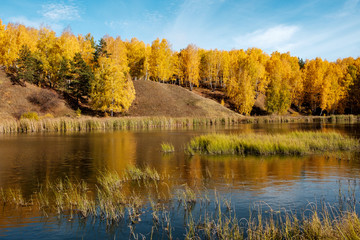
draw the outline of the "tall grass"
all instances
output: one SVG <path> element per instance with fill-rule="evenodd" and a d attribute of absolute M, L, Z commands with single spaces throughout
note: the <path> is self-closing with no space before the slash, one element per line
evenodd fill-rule
<path fill-rule="evenodd" d="M 41 118 L 38 120 L 24 118 L 19 120 L 0 120 L 0 133 L 17 133 L 40 132 L 57 132 L 80 131 L 107 130 L 130 129 L 168 128 L 172 128 L 198 126 L 223 125 L 231 125 L 245 123 L 258 123 L 256 124 L 267 123 L 313 122 L 334 123 L 348 122 L 351 123 L 360 122 L 360 116 L 350 115 L 334 115 L 325 117 L 313 116 L 299 116 L 295 117 L 289 116 L 276 116 L 254 117 L 240 117 L 215 118 L 186 118 L 150 117 L 134 117 L 108 118 L 80 117 L 72 118 L 68 117 L 58 118 Z"/>
<path fill-rule="evenodd" d="M 181 212 L 183 216 L 174 217 L 173 223 L 171 211 L 180 211 L 176 205 L 171 207 L 172 201 L 167 202 L 160 198 L 150 201 L 151 207 L 147 207 L 140 196 L 134 192 L 125 193 L 125 184 L 135 181 L 156 181 L 163 179 L 154 169 L 148 168 L 141 170 L 137 168 L 128 168 L 124 177 L 111 171 L 100 174 L 95 190 L 91 190 L 86 182 L 68 179 L 49 182 L 44 186 L 40 186 L 30 198 L 26 199 L 19 188 L 5 189 L 0 189 L 0 204 L 4 207 L 29 207 L 33 209 L 37 206 L 44 211 L 54 210 L 58 215 L 65 216 L 68 221 L 73 221 L 77 215 L 79 219 L 94 218 L 100 219 L 100 222 L 110 225 L 125 222 L 130 229 L 132 235 L 135 236 L 135 225 L 141 221 L 141 215 L 147 214 L 153 218 L 151 237 L 154 231 L 162 231 L 167 233 L 170 240 L 174 229 L 172 226 L 179 223 L 179 219 L 183 218 L 184 224 L 182 230 L 187 235 L 183 235 L 185 239 L 328 239 L 360 239 L 360 220 L 356 210 L 357 201 L 351 191 L 346 195 L 339 194 L 339 198 L 350 199 L 350 204 L 345 202 L 345 208 L 337 208 L 323 203 L 319 208 L 316 204 L 310 204 L 303 212 L 293 213 L 285 210 L 275 211 L 270 208 L 263 211 L 261 205 L 256 212 L 250 208 L 250 216 L 246 218 L 239 218 L 231 205 L 231 201 L 227 201 L 215 192 L 215 197 L 203 204 L 202 200 L 203 196 L 191 189 L 188 185 L 184 185 L 184 189 L 179 191 L 177 197 L 180 203 L 185 207 Z M 195 204 L 200 204 L 200 212 L 193 211 Z M 146 195 L 148 188 L 140 194 Z M 177 230 L 181 229 L 180 225 L 176 226 Z"/>
<path fill-rule="evenodd" d="M 172 118 L 160 117 L 148 118 L 144 117 L 138 118 L 129 118 L 125 117 L 121 118 L 99 118 L 82 117 L 78 118 L 46 118 L 38 120 L 25 119 L 15 120 L 0 120 L 0 133 L 17 133 L 40 132 L 58 132 L 81 131 L 106 130 L 137 129 L 162 128 L 169 129 L 167 128 L 187 127 L 196 126 L 233 124 L 240 121 L 236 118 Z"/>
<path fill-rule="evenodd" d="M 198 153 L 203 154 L 228 154 L 251 155 L 301 155 L 305 154 L 329 151 L 333 151 L 354 150 L 359 149 L 359 141 L 355 139 L 345 136 L 335 132 L 328 133 L 316 132 L 311 131 L 307 132 L 296 131 L 291 133 L 281 134 L 245 134 L 235 135 L 213 134 L 200 136 L 193 138 L 187 146 L 185 151 L 190 154 Z"/>

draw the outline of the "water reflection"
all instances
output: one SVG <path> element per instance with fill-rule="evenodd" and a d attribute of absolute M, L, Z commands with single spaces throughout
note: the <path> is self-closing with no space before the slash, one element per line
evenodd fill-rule
<path fill-rule="evenodd" d="M 0 186 L 20 185 L 24 191 L 31 192 L 34 187 L 47 181 L 65 177 L 82 179 L 95 184 L 98 173 L 105 169 L 114 170 L 120 173 L 129 166 L 143 167 L 148 166 L 153 167 L 161 173 L 168 174 L 182 182 L 192 185 L 199 180 L 211 178 L 214 186 L 231 182 L 236 186 L 246 186 L 250 189 L 257 190 L 271 185 L 288 184 L 302 178 L 324 179 L 335 176 L 349 177 L 358 175 L 359 164 L 355 161 L 338 160 L 334 157 L 316 156 L 300 157 L 254 157 L 228 156 L 186 156 L 183 150 L 186 143 L 194 136 L 207 133 L 219 132 L 230 133 L 259 133 L 264 132 L 279 133 L 297 130 L 308 130 L 337 131 L 359 137 L 359 124 L 349 125 L 336 125 L 320 124 L 278 124 L 256 125 L 247 124 L 233 127 L 186 129 L 162 131 L 156 130 L 106 132 L 61 134 L 7 135 L 0 135 Z M 164 154 L 160 152 L 160 146 L 162 142 L 171 142 L 175 147 L 176 152 L 172 154 Z"/>
<path fill-rule="evenodd" d="M 347 153 L 328 155 L 315 155 L 300 157 L 281 157 L 277 156 L 265 157 L 219 156 L 187 156 L 183 150 L 185 145 L 192 137 L 202 134 L 218 132 L 231 134 L 242 133 L 283 133 L 296 130 L 336 131 L 360 138 L 360 124 L 347 125 L 319 124 L 279 124 L 253 125 L 249 124 L 230 127 L 220 127 L 168 130 L 151 130 L 55 134 L 34 134 L 0 135 L 0 187 L 19 186 L 27 197 L 41 184 L 61 178 L 82 179 L 91 184 L 95 184 L 98 174 L 105 169 L 122 173 L 128 166 L 136 166 L 142 168 L 148 166 L 155 168 L 162 175 L 169 176 L 157 186 L 152 186 L 148 190 L 153 194 L 160 194 L 162 198 L 169 199 L 177 189 L 185 184 L 201 191 L 212 191 L 216 190 L 225 196 L 233 199 L 234 206 L 242 213 L 247 213 L 250 204 L 256 201 L 262 201 L 282 207 L 290 205 L 297 207 L 306 202 L 320 197 L 335 203 L 340 181 L 346 181 L 359 178 L 360 170 L 360 155 Z M 31 211 L 14 212 L 10 209 L 3 209 L 0 213 L 0 229 L 7 229 L 40 221 L 39 214 Z M 144 187 L 136 183 L 124 186 L 124 194 L 144 193 Z M 173 144 L 176 151 L 172 154 L 163 154 L 160 150 L 161 142 L 169 142 Z M 146 202 L 148 197 L 143 194 L 142 199 Z"/>

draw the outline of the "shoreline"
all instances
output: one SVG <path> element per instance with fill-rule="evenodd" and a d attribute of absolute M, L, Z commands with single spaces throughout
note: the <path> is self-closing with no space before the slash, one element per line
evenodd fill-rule
<path fill-rule="evenodd" d="M 155 128 L 166 129 L 187 127 L 200 126 L 206 126 L 223 125 L 228 126 L 242 124 L 256 124 L 279 123 L 360 123 L 360 115 L 342 115 L 320 116 L 284 116 L 270 115 L 272 116 L 247 117 L 243 116 L 237 117 L 186 117 L 177 118 L 165 117 L 108 117 L 104 118 L 90 117 L 71 117 L 45 118 L 38 120 L 31 119 L 9 120 L 0 120 L 0 133 L 23 133 L 46 132 L 86 132 L 98 130 L 115 130 L 138 129 L 148 129 Z"/>

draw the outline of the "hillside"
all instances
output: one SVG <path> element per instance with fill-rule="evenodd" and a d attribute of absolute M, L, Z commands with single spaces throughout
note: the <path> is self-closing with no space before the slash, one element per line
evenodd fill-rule
<path fill-rule="evenodd" d="M 127 116 L 151 116 L 180 117 L 223 117 L 239 115 L 213 100 L 200 96 L 181 87 L 169 84 L 164 84 L 150 81 L 136 80 L 134 84 L 136 92 L 136 98 L 132 105 L 127 113 L 121 114 Z M 55 117 L 68 116 L 75 116 L 74 110 L 71 109 L 66 101 L 53 90 L 43 89 L 31 84 L 26 84 L 26 88 L 12 83 L 3 70 L 0 70 L 0 119 L 19 119 L 23 113 L 32 111 L 37 112 L 41 117 L 49 113 Z"/>
<path fill-rule="evenodd" d="M 6 73 L 2 70 L 0 70 L 0 119 L 19 119 L 23 113 L 32 111 L 36 112 L 41 116 L 48 114 L 50 114 L 55 117 L 66 116 L 74 116 L 75 114 L 73 110 L 69 108 L 67 104 L 54 90 L 43 89 L 28 83 L 25 87 L 18 85 L 14 85 L 6 75 Z"/>
<path fill-rule="evenodd" d="M 205 98 L 186 89 L 175 85 L 142 80 L 133 81 L 136 93 L 136 98 L 126 115 L 129 116 L 157 116 L 180 117 L 214 117 L 239 116 L 239 115 L 213 100 Z"/>

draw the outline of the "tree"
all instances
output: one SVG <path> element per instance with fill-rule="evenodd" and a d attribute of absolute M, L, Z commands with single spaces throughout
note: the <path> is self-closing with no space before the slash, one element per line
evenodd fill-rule
<path fill-rule="evenodd" d="M 269 84 L 266 93 L 266 107 L 268 112 L 275 113 L 283 113 L 287 111 L 290 107 L 293 99 L 297 98 L 297 93 L 294 89 L 302 87 L 301 82 L 301 77 L 300 70 L 297 58 L 291 57 L 289 53 L 280 54 L 279 52 L 273 52 L 270 58 L 267 62 L 266 68 L 267 76 Z"/>
<path fill-rule="evenodd" d="M 104 39 L 106 43 L 104 50 L 107 53 L 103 56 L 106 56 L 114 60 L 114 61 L 118 66 L 121 71 L 125 74 L 125 77 L 129 72 L 129 70 L 127 58 L 127 50 L 125 44 L 121 39 L 122 38 L 118 37 L 115 39 L 113 37 L 105 36 Z"/>
<path fill-rule="evenodd" d="M 99 67 L 95 71 L 95 75 L 94 79 L 91 84 L 91 95 L 92 105 L 95 109 L 99 109 L 103 111 L 110 111 L 112 117 L 114 112 L 120 112 L 128 110 L 128 109 L 135 98 L 135 92 L 134 87 L 132 81 L 127 79 L 124 73 L 114 59 L 103 57 L 99 57 L 98 60 Z"/>
<path fill-rule="evenodd" d="M 87 34 L 84 38 L 82 35 L 78 35 L 77 39 L 78 39 L 80 50 L 81 55 L 84 61 L 85 61 L 90 67 L 92 63 L 93 65 L 95 49 L 95 45 L 96 45 L 93 37 L 89 34 Z"/>
<path fill-rule="evenodd" d="M 137 39 L 136 38 L 132 38 L 130 42 L 126 42 L 127 54 L 128 64 L 130 76 L 134 79 L 138 79 L 144 76 L 145 75 L 144 66 L 146 58 L 145 53 L 145 46 L 144 42 L 141 41 L 141 42 Z"/>
<path fill-rule="evenodd" d="M 152 42 L 151 49 L 151 54 L 149 60 L 149 66 L 150 78 L 154 81 L 160 81 L 164 82 L 169 80 L 172 75 L 171 69 L 171 65 L 170 60 L 171 60 L 172 52 L 170 46 L 170 45 L 166 39 L 162 39 L 161 43 L 158 37 L 156 40 Z"/>
<path fill-rule="evenodd" d="M 99 42 L 100 43 L 96 45 L 95 48 L 93 59 L 93 63 L 94 62 L 97 67 L 98 65 L 98 59 L 101 57 L 109 57 L 109 55 L 107 51 L 107 43 L 105 39 L 103 38 L 101 38 Z"/>
<path fill-rule="evenodd" d="M 62 58 L 69 59 L 67 60 L 73 59 L 76 53 L 80 52 L 81 48 L 77 37 L 72 33 L 70 29 L 67 29 L 62 32 L 61 36 L 57 38 L 57 45 L 61 54 Z"/>
<path fill-rule="evenodd" d="M 226 93 L 237 109 L 240 113 L 248 115 L 251 111 L 255 102 L 257 96 L 257 92 L 264 91 L 265 85 L 265 66 L 263 65 L 267 57 L 263 55 L 262 51 L 257 49 L 249 49 L 246 53 L 242 50 L 234 50 L 230 52 L 229 61 L 229 79 L 226 85 Z"/>
<path fill-rule="evenodd" d="M 39 82 L 40 75 L 42 71 L 40 62 L 33 56 L 28 46 L 27 45 L 23 45 L 21 49 L 19 55 L 19 57 L 16 61 L 16 65 L 17 67 L 13 69 L 14 73 L 15 80 L 19 82 L 20 81 L 22 80 L 31 83 L 36 84 L 40 83 Z"/>
<path fill-rule="evenodd" d="M 90 66 L 84 61 L 80 53 L 76 53 L 74 57 L 70 64 L 71 64 L 71 74 L 72 78 L 70 84 L 70 92 L 77 98 L 77 102 L 82 96 L 88 96 L 90 92 L 90 84 L 94 79 L 94 75 L 92 71 Z"/>
<path fill-rule="evenodd" d="M 0 63 L 4 65 L 7 69 L 8 68 L 13 65 L 18 57 L 20 50 L 23 45 L 27 45 L 32 52 L 35 48 L 37 39 L 36 35 L 37 31 L 31 28 L 26 28 L 24 25 L 11 23 L 7 24 L 6 31 L 4 26 L 0 21 L 0 44 L 1 42 L 0 49 Z"/>
<path fill-rule="evenodd" d="M 221 78 L 220 82 L 222 87 L 226 86 L 227 82 L 228 84 L 229 77 L 230 71 L 229 73 L 230 65 L 230 59 L 229 52 L 227 51 L 222 51 L 221 56 Z"/>
<path fill-rule="evenodd" d="M 58 83 L 57 74 L 61 65 L 61 61 L 63 60 L 61 49 L 58 44 L 55 32 L 46 28 L 41 28 L 39 32 L 39 38 L 37 44 L 37 49 L 34 54 L 37 59 L 41 62 L 41 67 L 43 71 L 42 76 L 41 74 L 40 80 L 42 81 L 38 84 L 47 85 L 51 88 L 56 88 Z"/>
<path fill-rule="evenodd" d="M 200 59 L 198 53 L 198 49 L 195 45 L 191 44 L 189 44 L 186 49 L 181 50 L 180 55 L 181 72 L 181 76 L 184 80 L 185 82 L 189 84 L 190 90 L 192 91 L 194 85 L 197 86 L 199 85 L 199 69 Z"/>

